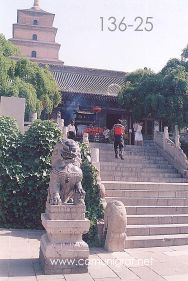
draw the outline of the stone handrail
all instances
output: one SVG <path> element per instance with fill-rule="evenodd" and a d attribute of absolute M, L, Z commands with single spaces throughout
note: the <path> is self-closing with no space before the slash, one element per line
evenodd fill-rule
<path fill-rule="evenodd" d="M 175 144 L 171 139 L 170 141 L 168 134 L 168 130 L 167 128 L 166 132 L 157 132 L 159 131 L 154 132 L 154 141 L 157 146 L 158 149 L 163 156 L 180 172 L 184 177 L 188 177 L 188 160 L 185 154 L 181 148 L 179 144 L 178 135 L 176 135 L 177 142 L 176 140 Z"/>

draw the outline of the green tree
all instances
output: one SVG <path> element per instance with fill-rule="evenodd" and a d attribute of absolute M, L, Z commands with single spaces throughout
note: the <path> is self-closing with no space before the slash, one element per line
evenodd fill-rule
<path fill-rule="evenodd" d="M 18 54 L 18 50 L 15 46 L 5 39 L 4 35 L 2 34 L 0 34 L 0 56 L 10 57 L 10 56 Z"/>
<path fill-rule="evenodd" d="M 44 109 L 47 113 L 51 113 L 54 107 L 56 107 L 61 102 L 61 97 L 58 86 L 51 73 L 47 67 L 42 68 L 37 64 L 30 61 L 26 59 L 21 58 L 20 60 L 16 61 L 10 57 L 18 54 L 18 50 L 8 41 L 5 38 L 1 33 L 0 36 L 0 96 L 9 96 L 24 97 L 26 100 L 26 113 L 31 112 L 29 111 L 41 113 Z"/>
<path fill-rule="evenodd" d="M 124 86 L 119 95 L 119 99 L 121 103 L 127 111 L 132 111 L 134 119 L 137 121 L 145 117 L 150 116 L 156 119 L 162 120 L 164 124 L 170 126 L 177 124 L 182 127 L 188 124 L 188 110 L 187 112 L 188 105 L 188 62 L 183 61 L 176 59 L 170 59 L 161 71 L 156 74 L 147 69 L 136 71 L 128 75 Z"/>
<path fill-rule="evenodd" d="M 126 80 L 124 86 L 119 94 L 119 101 L 127 111 L 132 111 L 134 119 L 138 121 L 144 117 L 146 117 L 150 114 L 154 115 L 154 110 L 156 111 L 157 106 L 161 99 L 156 99 L 155 93 L 160 92 L 160 84 L 157 75 L 153 72 L 151 70 L 145 69 L 144 70 L 140 69 L 127 75 Z"/>
<path fill-rule="evenodd" d="M 188 56 L 188 43 L 187 45 L 183 50 L 181 56 L 182 60 L 187 60 Z"/>
<path fill-rule="evenodd" d="M 179 64 L 175 67 L 167 67 L 164 72 L 164 68 L 161 72 L 163 73 L 162 76 L 162 94 L 165 99 L 165 110 L 164 114 L 167 124 L 172 125 L 177 124 L 181 127 L 187 125 L 188 121 L 188 114 L 187 110 L 188 102 L 188 73 L 183 63 L 182 64 L 182 65 Z"/>

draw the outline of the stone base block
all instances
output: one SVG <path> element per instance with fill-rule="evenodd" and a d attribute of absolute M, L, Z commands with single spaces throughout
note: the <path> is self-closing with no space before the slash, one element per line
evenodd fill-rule
<path fill-rule="evenodd" d="M 43 270 L 45 274 L 61 274 L 84 273 L 88 273 L 88 266 L 89 250 L 88 245 L 83 241 L 74 242 L 64 241 L 60 242 L 62 243 L 57 243 L 51 242 L 48 238 L 47 234 L 44 234 L 41 239 L 40 254 L 39 259 L 40 257 L 40 262 Z"/>
<path fill-rule="evenodd" d="M 76 205 L 70 204 L 54 205 L 50 205 L 48 202 L 46 205 L 46 214 L 49 218 L 51 220 L 81 220 L 85 219 L 85 215 L 86 209 L 85 205 Z"/>
<path fill-rule="evenodd" d="M 42 224 L 46 230 L 48 235 L 48 238 L 55 243 L 59 243 L 63 241 L 70 241 L 68 242 L 75 241 L 80 241 L 83 234 L 88 232 L 90 227 L 90 222 L 88 219 L 78 220 L 50 220 L 47 214 L 41 214 Z"/>

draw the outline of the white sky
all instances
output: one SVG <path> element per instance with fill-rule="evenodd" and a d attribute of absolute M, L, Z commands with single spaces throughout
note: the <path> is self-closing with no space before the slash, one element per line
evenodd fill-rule
<path fill-rule="evenodd" d="M 40 0 L 40 5 L 42 9 L 56 14 L 54 26 L 58 27 L 57 42 L 61 44 L 60 59 L 64 61 L 66 65 L 71 65 L 107 69 L 127 71 L 133 71 L 139 68 L 147 67 L 157 71 L 161 69 L 169 59 L 175 57 L 179 58 L 182 50 L 188 44 L 188 0 Z M 133 24 L 136 17 L 139 16 L 145 19 L 148 17 L 153 17 L 154 30 L 150 32 L 137 32 L 130 28 L 124 32 L 117 31 L 113 32 L 106 31 L 101 32 L 100 16 L 107 20 L 110 16 L 116 17 L 119 21 L 125 16 L 127 24 Z M 0 0 L 1 5 L 0 12 L 0 31 L 9 39 L 12 35 L 12 24 L 16 23 L 17 9 L 31 8 L 34 0 Z"/>

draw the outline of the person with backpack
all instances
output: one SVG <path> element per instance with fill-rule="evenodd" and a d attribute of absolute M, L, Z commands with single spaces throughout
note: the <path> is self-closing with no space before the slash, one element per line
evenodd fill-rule
<path fill-rule="evenodd" d="M 123 156 L 124 142 L 125 127 L 122 124 L 121 120 L 118 120 L 116 124 L 113 126 L 114 140 L 114 144 L 115 158 L 119 158 L 120 156 L 121 160 L 124 160 Z"/>

